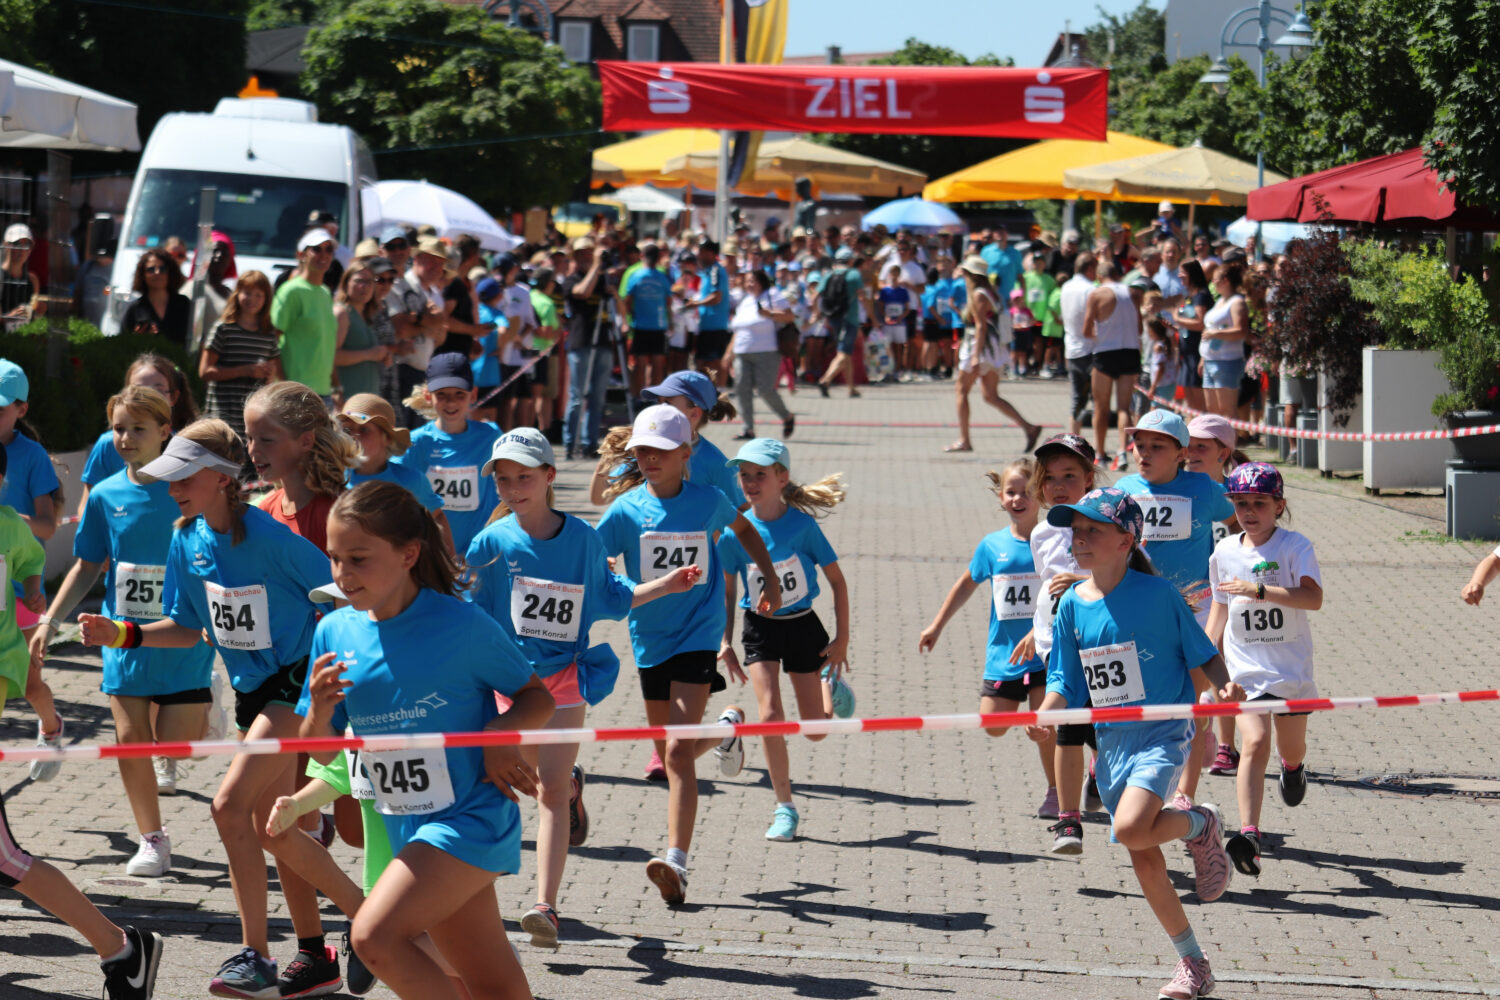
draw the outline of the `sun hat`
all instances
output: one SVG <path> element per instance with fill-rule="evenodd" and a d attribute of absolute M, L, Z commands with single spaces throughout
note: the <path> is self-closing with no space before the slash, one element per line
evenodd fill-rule
<path fill-rule="evenodd" d="M 1033 454 L 1036 459 L 1043 460 L 1050 454 L 1058 452 L 1067 452 L 1082 458 L 1090 467 L 1096 460 L 1096 453 L 1092 445 L 1079 435 L 1068 433 L 1052 436 L 1036 448 Z"/>
<path fill-rule="evenodd" d="M 1073 514 L 1077 513 L 1101 523 L 1113 524 L 1131 535 L 1136 542 L 1140 541 L 1143 528 L 1143 513 L 1137 502 L 1124 491 L 1114 487 L 1105 487 L 1090 491 L 1076 504 L 1058 505 L 1049 509 L 1047 519 L 1049 524 L 1059 527 L 1070 527 L 1073 522 Z"/>
<path fill-rule="evenodd" d="M 348 398 L 337 417 L 359 425 L 374 424 L 390 437 L 399 449 L 398 454 L 409 448 L 411 437 L 409 429 L 397 427 L 395 412 L 390 403 L 380 396 L 372 393 L 360 393 Z"/>
<path fill-rule="evenodd" d="M 1194 418 L 1188 425 L 1190 438 L 1213 439 L 1226 447 L 1233 449 L 1237 443 L 1237 432 L 1223 415 L 1204 413 Z"/>
<path fill-rule="evenodd" d="M 354 249 L 354 258 L 359 258 L 374 257 L 378 256 L 380 249 L 380 244 L 374 237 L 369 237 L 358 242 Z"/>
<path fill-rule="evenodd" d="M 219 456 L 202 445 L 179 434 L 172 437 L 167 446 L 159 457 L 141 467 L 141 474 L 157 480 L 173 482 L 188 478 L 200 470 L 207 469 L 237 478 L 241 470 L 240 464 Z"/>
<path fill-rule="evenodd" d="M 745 443 L 734 457 L 725 464 L 735 468 L 743 461 L 754 465 L 765 466 L 779 465 L 790 472 L 790 460 L 789 449 L 782 441 L 771 438 L 755 438 Z"/>
<path fill-rule="evenodd" d="M 1181 447 L 1186 447 L 1190 440 L 1190 433 L 1187 425 L 1179 415 L 1169 410 L 1158 408 L 1150 411 L 1140 418 L 1136 425 L 1126 428 L 1126 433 L 1149 432 L 1161 434 L 1174 438 Z"/>
<path fill-rule="evenodd" d="M 522 427 L 505 433 L 495 440 L 489 460 L 481 468 L 481 475 L 488 477 L 492 474 L 495 464 L 501 460 L 513 461 L 528 467 L 535 468 L 545 465 L 556 466 L 554 451 L 550 443 L 541 431 L 532 427 Z"/>
<path fill-rule="evenodd" d="M 666 404 L 658 404 L 646 408 L 638 414 L 632 428 L 632 434 L 626 445 L 627 450 L 639 447 L 648 447 L 671 451 L 691 444 L 692 432 L 686 417 L 674 407 Z"/>
<path fill-rule="evenodd" d="M 414 256 L 426 255 L 441 258 L 447 264 L 449 260 L 449 250 L 437 236 L 423 236 L 418 239 Z"/>
<path fill-rule="evenodd" d="M 680 371 L 670 375 L 659 384 L 643 390 L 642 395 L 649 400 L 659 401 L 667 398 L 686 397 L 692 404 L 705 411 L 713 409 L 717 402 L 717 391 L 711 379 L 699 372 L 693 371 Z"/>
<path fill-rule="evenodd" d="M 428 392 L 435 392 L 447 388 L 473 389 L 472 370 L 468 358 L 456 352 L 445 352 L 433 356 L 426 369 L 426 388 Z"/>
<path fill-rule="evenodd" d="M 984 258 L 976 254 L 972 254 L 965 257 L 959 266 L 962 271 L 981 277 L 988 277 L 989 271 L 988 265 Z"/>
<path fill-rule="evenodd" d="M 1239 466 L 1230 473 L 1224 484 L 1226 493 L 1232 495 L 1259 494 L 1282 500 L 1284 494 L 1284 485 L 1282 476 L 1274 466 L 1260 462 L 1249 462 Z"/>
<path fill-rule="evenodd" d="M 21 367 L 13 362 L 5 359 L 0 359 L 0 406 L 8 406 L 14 402 L 20 401 L 24 402 L 29 399 L 29 378 Z"/>
<path fill-rule="evenodd" d="M 335 237 L 325 229 L 320 227 L 312 229 L 303 234 L 297 244 L 297 250 L 300 251 L 320 246 L 324 243 L 329 242 L 337 244 Z"/>

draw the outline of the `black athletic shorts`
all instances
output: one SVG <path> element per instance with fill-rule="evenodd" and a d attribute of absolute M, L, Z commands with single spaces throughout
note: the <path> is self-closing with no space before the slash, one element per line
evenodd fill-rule
<path fill-rule="evenodd" d="M 1029 327 L 1025 328 L 1014 328 L 1012 332 L 1012 338 L 1010 346 L 1011 350 L 1017 353 L 1028 353 L 1032 348 L 1035 336 L 1040 333 L 1040 327 Z"/>
<path fill-rule="evenodd" d="M 239 731 L 246 733 L 257 716 L 261 714 L 268 705 L 277 704 L 295 708 L 301 696 L 307 676 L 308 663 L 305 659 L 282 667 L 253 691 L 247 692 L 235 691 L 235 722 Z"/>
<path fill-rule="evenodd" d="M 666 331 L 634 329 L 629 350 L 630 356 L 653 355 L 661 355 L 666 353 Z"/>
<path fill-rule="evenodd" d="M 709 685 L 711 693 L 726 690 L 727 683 L 717 668 L 717 651 L 700 650 L 680 653 L 652 667 L 638 670 L 643 697 L 647 701 L 669 701 L 672 682 Z"/>
<path fill-rule="evenodd" d="M 997 698 L 1017 702 L 1025 706 L 1029 700 L 1029 692 L 1037 688 L 1045 688 L 1047 680 L 1046 670 L 1032 672 L 1020 678 L 1009 680 L 983 680 L 981 684 L 980 696 Z"/>
<path fill-rule="evenodd" d="M 1113 378 L 1138 375 L 1141 371 L 1140 352 L 1134 348 L 1124 348 L 1094 353 L 1092 357 L 1094 370 Z"/>
<path fill-rule="evenodd" d="M 150 700 L 157 705 L 198 704 L 207 704 L 213 701 L 211 688 L 205 687 L 167 694 L 151 696 Z"/>
<path fill-rule="evenodd" d="M 498 394 L 497 399 L 507 399 L 529 397 L 532 383 L 531 370 L 510 381 L 523 366 L 513 366 L 501 364 L 501 381 L 505 388 Z"/>
<path fill-rule="evenodd" d="M 787 673 L 812 673 L 820 670 L 826 661 L 821 652 L 830 643 L 830 637 L 814 612 L 809 611 L 799 615 L 783 617 L 768 617 L 745 611 L 742 632 L 744 663 L 779 662 Z"/>
<path fill-rule="evenodd" d="M 1284 700 L 1273 694 L 1267 693 L 1248 699 L 1249 702 L 1257 702 L 1279 700 Z M 1308 716 L 1312 714 L 1311 712 L 1279 712 L 1272 715 L 1285 716 Z"/>
<path fill-rule="evenodd" d="M 923 323 L 921 333 L 924 340 L 930 342 L 942 342 L 951 340 L 953 331 L 945 327 L 937 321 L 932 319 L 925 319 Z"/>
<path fill-rule="evenodd" d="M 726 330 L 700 330 L 697 336 L 695 351 L 695 358 L 701 362 L 716 362 L 721 360 L 730 343 L 730 333 Z"/>

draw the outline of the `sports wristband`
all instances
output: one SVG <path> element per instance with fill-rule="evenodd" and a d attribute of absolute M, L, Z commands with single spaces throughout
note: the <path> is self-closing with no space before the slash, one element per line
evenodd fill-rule
<path fill-rule="evenodd" d="M 142 644 L 143 638 L 140 626 L 127 621 L 113 620 L 117 630 L 116 639 L 109 644 L 109 648 L 137 648 Z"/>
<path fill-rule="evenodd" d="M 1265 600 L 1266 590 L 1264 583 L 1261 582 L 1257 584 L 1257 599 L 1261 600 Z"/>

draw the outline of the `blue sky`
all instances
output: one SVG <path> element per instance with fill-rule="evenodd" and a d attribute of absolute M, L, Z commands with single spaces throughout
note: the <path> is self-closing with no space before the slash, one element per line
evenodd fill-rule
<path fill-rule="evenodd" d="M 971 58 L 990 52 L 1000 57 L 1013 56 L 1019 66 L 1039 65 L 1068 20 L 1075 31 L 1098 21 L 1098 8 L 1119 16 L 1135 8 L 1139 0 L 1049 0 L 1041 4 L 1003 0 L 790 0 L 786 56 L 819 54 L 833 43 L 847 52 L 886 51 L 899 48 L 907 37 L 915 37 L 925 42 L 948 46 Z M 1158 9 L 1165 7 L 1165 0 L 1151 0 Z"/>

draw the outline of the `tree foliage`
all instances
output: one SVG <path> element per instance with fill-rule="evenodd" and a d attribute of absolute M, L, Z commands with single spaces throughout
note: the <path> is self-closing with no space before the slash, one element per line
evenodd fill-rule
<path fill-rule="evenodd" d="M 1423 90 L 1437 99 L 1433 123 L 1425 138 L 1426 158 L 1462 199 L 1475 204 L 1500 205 L 1500 68 L 1500 3 L 1495 0 L 1426 0 L 1415 17 L 1410 49 L 1413 65 Z"/>
<path fill-rule="evenodd" d="M 599 88 L 585 70 L 566 65 L 561 50 L 532 34 L 494 21 L 476 7 L 452 5 L 431 0 L 354 0 L 308 36 L 301 90 L 319 106 L 323 120 L 350 125 L 377 150 L 395 150 L 377 159 L 382 176 L 422 178 L 463 192 L 494 212 L 565 201 L 587 164 L 588 135 L 528 138 L 596 128 L 600 114 Z M 509 141 L 470 145 L 490 138 Z"/>
<path fill-rule="evenodd" d="M 812 137 L 818 140 L 853 152 L 923 171 L 931 179 L 948 174 L 1028 144 L 1029 140 L 1021 140 L 978 137 L 898 134 L 829 134 Z M 986 54 L 971 61 L 953 49 L 908 38 L 901 49 L 888 56 L 871 61 L 871 65 L 918 66 L 1009 66 L 1015 64 L 1012 59 Z"/>
<path fill-rule="evenodd" d="M 1136 8 L 1123 16 L 1109 14 L 1099 9 L 1101 21 L 1084 29 L 1089 56 L 1096 64 L 1110 67 L 1109 99 L 1112 109 L 1134 102 L 1138 91 L 1146 86 L 1168 67 L 1165 45 L 1165 15 L 1146 0 L 1142 0 Z"/>
<path fill-rule="evenodd" d="M 1178 61 L 1141 85 L 1129 88 L 1129 94 L 1120 99 L 1111 127 L 1119 131 L 1181 147 L 1200 141 L 1205 147 L 1250 161 L 1255 160 L 1258 101 L 1254 70 L 1237 55 L 1229 57 L 1231 80 L 1226 94 L 1221 96 L 1211 87 L 1197 82 L 1212 64 L 1208 56 L 1199 56 Z"/>
<path fill-rule="evenodd" d="M 248 14 L 248 30 L 256 31 L 325 22 L 335 16 L 344 4 L 339 0 L 250 0 Z"/>

